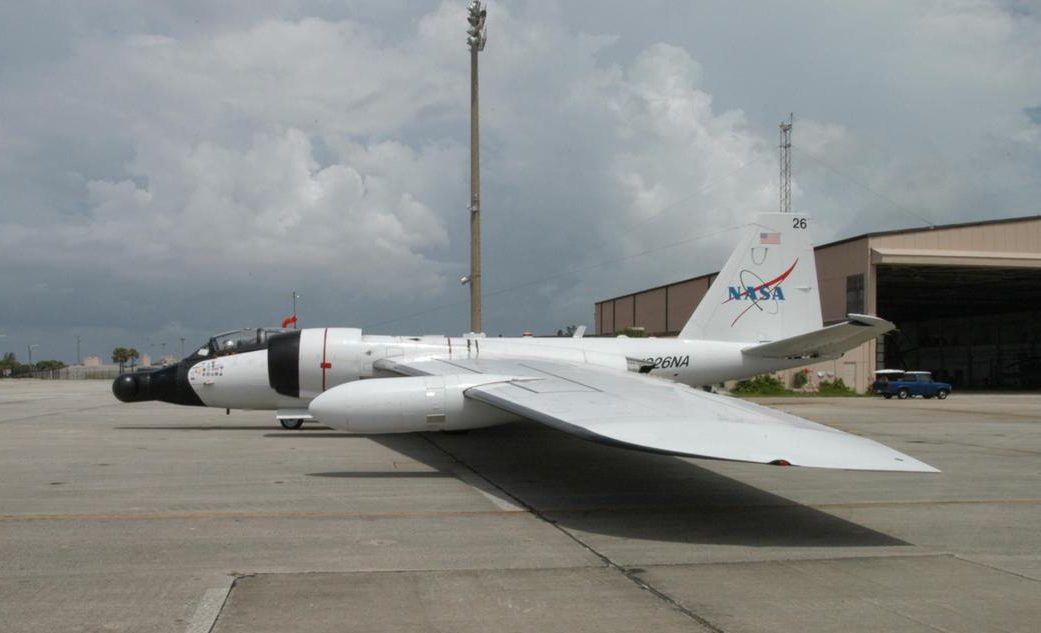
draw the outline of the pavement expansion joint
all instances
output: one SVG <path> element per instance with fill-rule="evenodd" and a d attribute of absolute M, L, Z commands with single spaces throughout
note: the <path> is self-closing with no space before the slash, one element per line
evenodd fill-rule
<path fill-rule="evenodd" d="M 198 510 L 200 511 L 146 512 L 83 513 L 49 514 L 22 514 L 0 515 L 0 522 L 123 521 L 199 520 L 276 519 L 380 519 L 488 516 L 507 516 L 525 514 L 516 510 L 442 511 L 349 512 L 325 511 L 220 511 Z"/>
<path fill-rule="evenodd" d="M 210 588 L 206 590 L 185 630 L 185 633 L 210 633 L 218 620 L 236 583 L 239 579 L 249 575 L 231 575 L 226 586 Z"/>
<path fill-rule="evenodd" d="M 552 527 L 603 562 L 604 566 L 617 572 L 642 590 L 649 593 L 702 627 L 714 633 L 726 633 L 722 629 L 677 601 L 676 599 L 639 577 L 637 568 L 626 568 L 550 518 L 533 505 L 517 495 L 507 490 L 497 482 L 490 478 L 434 440 L 428 433 L 421 434 L 429 443 L 448 457 L 465 468 L 510 499 L 517 505 Z"/>
<path fill-rule="evenodd" d="M 960 561 L 961 561 L 989 569 L 1034 582 L 1041 582 L 1041 578 L 1036 577 L 1010 570 L 981 561 L 954 553 L 948 555 Z"/>
<path fill-rule="evenodd" d="M 656 562 L 646 565 L 655 569 L 684 568 L 695 566 L 752 566 L 776 563 L 803 563 L 874 560 L 924 559 L 933 558 L 960 558 L 951 552 L 930 550 L 916 551 L 887 551 L 883 548 L 873 548 L 872 551 L 864 551 L 853 553 L 846 553 L 817 557 L 778 556 L 775 552 L 767 553 L 760 557 L 720 558 L 706 561 Z M 629 570 L 635 573 L 645 573 L 647 569 L 632 566 Z M 1006 571 L 999 568 L 991 568 L 1000 571 Z"/>

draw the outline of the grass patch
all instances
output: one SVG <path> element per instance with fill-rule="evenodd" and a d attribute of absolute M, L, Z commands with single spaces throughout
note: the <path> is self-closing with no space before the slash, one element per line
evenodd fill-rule
<path fill-rule="evenodd" d="M 838 378 L 834 381 L 822 380 L 819 384 L 818 391 L 819 395 L 826 396 L 854 396 L 859 395 L 856 391 L 845 384 L 842 378 Z"/>
<path fill-rule="evenodd" d="M 767 396 L 792 395 L 792 392 L 787 389 L 779 379 L 769 374 L 764 374 L 748 380 L 740 380 L 731 391 L 732 394 L 743 396 Z"/>
<path fill-rule="evenodd" d="M 795 397 L 850 397 L 868 395 L 872 394 L 860 394 L 845 384 L 841 377 L 833 381 L 825 380 L 820 381 L 817 391 L 794 391 L 785 387 L 781 380 L 770 374 L 764 374 L 751 379 L 738 381 L 729 394 L 740 397 L 776 397 L 780 396 Z"/>

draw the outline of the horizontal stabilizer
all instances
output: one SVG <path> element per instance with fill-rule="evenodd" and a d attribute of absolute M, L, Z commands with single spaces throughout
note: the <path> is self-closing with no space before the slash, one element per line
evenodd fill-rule
<path fill-rule="evenodd" d="M 896 325 L 886 320 L 874 316 L 850 314 L 847 321 L 822 328 L 814 331 L 773 342 L 752 346 L 741 351 L 744 355 L 758 358 L 777 359 L 804 359 L 835 358 L 845 352 L 894 329 Z"/>

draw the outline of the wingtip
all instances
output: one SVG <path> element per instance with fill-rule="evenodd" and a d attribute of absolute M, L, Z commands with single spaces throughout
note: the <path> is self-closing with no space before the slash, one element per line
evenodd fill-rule
<path fill-rule="evenodd" d="M 900 459 L 896 458 L 897 464 L 892 464 L 886 467 L 873 467 L 869 466 L 855 470 L 868 470 L 915 473 L 938 473 L 943 472 L 938 469 L 930 465 L 912 458 Z"/>
<path fill-rule="evenodd" d="M 914 470 L 911 472 L 936 473 L 941 473 L 941 470 L 930 465 L 929 464 L 921 463 L 921 467 Z"/>
<path fill-rule="evenodd" d="M 902 472 L 938 473 L 942 472 L 931 465 L 905 454 L 900 454 L 900 456 L 893 458 L 899 465 L 892 470 Z"/>
<path fill-rule="evenodd" d="M 939 469 L 908 455 L 891 451 L 886 455 L 861 455 L 839 462 L 829 459 L 810 458 L 790 461 L 782 459 L 765 462 L 774 465 L 789 465 L 803 467 L 832 469 L 852 471 L 875 472 L 932 473 L 941 473 Z"/>

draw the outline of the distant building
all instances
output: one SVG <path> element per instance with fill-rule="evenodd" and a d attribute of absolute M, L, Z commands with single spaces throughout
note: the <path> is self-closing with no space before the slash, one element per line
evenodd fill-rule
<path fill-rule="evenodd" d="M 99 356 L 93 355 L 91 356 L 87 356 L 82 359 L 82 366 L 87 367 L 97 368 L 102 366 L 102 360 Z"/>
<path fill-rule="evenodd" d="M 877 314 L 896 323 L 898 330 L 846 353 L 841 359 L 809 365 L 810 388 L 822 379 L 842 378 L 846 384 L 862 392 L 870 385 L 874 369 L 889 368 L 931 370 L 935 377 L 961 388 L 1041 389 L 1041 216 L 871 233 L 815 247 L 824 324 L 841 321 L 847 313 Z M 595 311 L 596 333 L 611 334 L 633 326 L 644 327 L 650 336 L 675 336 L 683 326 L 717 274 L 712 273 L 596 302 Z M 781 373 L 786 380 L 797 370 Z"/>

